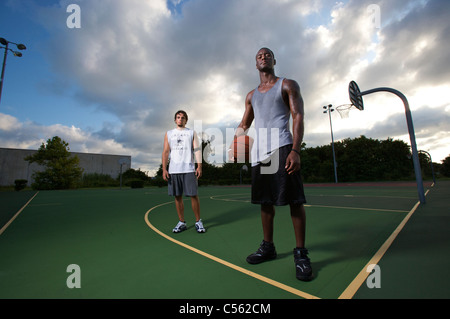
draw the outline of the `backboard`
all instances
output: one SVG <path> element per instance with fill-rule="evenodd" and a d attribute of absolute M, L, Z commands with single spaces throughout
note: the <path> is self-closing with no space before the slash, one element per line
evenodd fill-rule
<path fill-rule="evenodd" d="M 349 97 L 351 102 L 354 106 L 360 110 L 364 110 L 364 107 L 362 98 L 360 90 L 358 86 L 355 81 L 351 81 L 349 84 Z"/>

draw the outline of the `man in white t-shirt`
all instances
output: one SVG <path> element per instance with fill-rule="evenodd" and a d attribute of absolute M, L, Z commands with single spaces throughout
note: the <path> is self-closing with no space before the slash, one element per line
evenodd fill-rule
<path fill-rule="evenodd" d="M 206 231 L 200 218 L 200 205 L 198 195 L 198 184 L 197 180 L 202 176 L 202 169 L 201 147 L 196 134 L 193 130 L 186 128 L 188 117 L 186 111 L 180 110 L 175 113 L 174 120 L 177 127 L 169 131 L 165 134 L 164 145 L 162 156 L 162 162 L 163 176 L 164 180 L 168 181 L 168 194 L 175 197 L 175 202 L 179 221 L 173 230 L 174 233 L 178 233 L 187 229 L 184 212 L 183 194 L 191 198 L 191 204 L 196 220 L 195 226 L 198 233 L 203 233 Z M 194 167 L 197 162 L 197 168 Z"/>

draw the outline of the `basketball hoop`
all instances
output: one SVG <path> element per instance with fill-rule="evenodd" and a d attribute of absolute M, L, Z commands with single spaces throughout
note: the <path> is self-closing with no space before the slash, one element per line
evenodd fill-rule
<path fill-rule="evenodd" d="M 355 81 L 351 81 L 349 84 L 349 98 L 352 104 L 358 109 L 362 111 L 363 109 L 364 111 L 364 106 L 362 98 L 362 95 L 358 86 Z"/>
<path fill-rule="evenodd" d="M 336 109 L 339 113 L 342 119 L 347 118 L 349 117 L 349 113 L 350 111 L 353 106 L 353 104 L 342 104 L 344 105 L 337 106 Z"/>

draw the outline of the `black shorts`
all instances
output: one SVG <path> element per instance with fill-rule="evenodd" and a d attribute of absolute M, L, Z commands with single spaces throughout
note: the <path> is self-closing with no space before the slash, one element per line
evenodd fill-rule
<path fill-rule="evenodd" d="M 252 167 L 252 194 L 251 203 L 256 204 L 282 206 L 290 204 L 304 204 L 306 201 L 300 170 L 290 175 L 286 172 L 285 165 L 286 160 L 292 148 L 292 144 L 281 147 L 271 156 L 269 161 L 265 164 L 261 163 Z M 276 166 L 272 169 L 272 161 L 276 161 L 278 156 L 278 170 Z M 274 173 L 267 173 L 267 171 L 271 171 Z"/>

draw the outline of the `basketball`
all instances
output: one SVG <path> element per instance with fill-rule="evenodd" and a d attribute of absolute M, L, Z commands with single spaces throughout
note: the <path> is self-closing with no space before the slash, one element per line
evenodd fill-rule
<path fill-rule="evenodd" d="M 250 137 L 246 135 L 242 135 L 234 138 L 233 147 L 234 162 L 237 163 L 245 163 L 250 161 L 250 151 L 252 147 L 253 142 L 253 138 Z"/>

